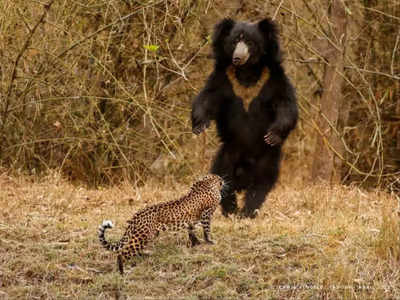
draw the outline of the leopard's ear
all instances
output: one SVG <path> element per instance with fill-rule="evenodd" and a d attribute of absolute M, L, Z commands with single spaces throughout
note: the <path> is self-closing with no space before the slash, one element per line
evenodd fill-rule
<path fill-rule="evenodd" d="M 213 180 L 213 176 L 209 174 L 208 174 L 204 176 L 203 177 L 200 181 L 201 182 L 208 184 Z"/>
<path fill-rule="evenodd" d="M 220 45 L 224 40 L 226 36 L 227 37 L 234 26 L 235 25 L 235 21 L 230 18 L 225 18 L 215 26 L 213 35 L 212 39 L 212 43 L 215 48 L 216 45 Z"/>

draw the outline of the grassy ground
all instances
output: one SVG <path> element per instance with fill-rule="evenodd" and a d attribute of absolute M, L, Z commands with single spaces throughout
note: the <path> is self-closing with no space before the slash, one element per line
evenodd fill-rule
<path fill-rule="evenodd" d="M 137 259 L 137 267 L 128 269 L 124 278 L 117 273 L 115 255 L 102 249 L 97 238 L 97 228 L 103 219 L 113 219 L 117 228 L 108 231 L 108 239 L 120 238 L 126 220 L 138 209 L 146 204 L 173 199 L 185 193 L 188 187 L 177 184 L 161 186 L 155 182 L 136 189 L 128 184 L 101 190 L 89 190 L 71 185 L 54 176 L 40 182 L 31 182 L 27 179 L 13 178 L 2 175 L 0 179 L 0 299 L 232 299 L 400 299 L 400 278 L 399 265 L 400 253 L 398 203 L 394 197 L 381 192 L 366 192 L 354 187 L 301 186 L 277 186 L 256 220 L 225 219 L 217 209 L 212 226 L 213 239 L 218 243 L 212 246 L 203 244 L 194 248 L 188 248 L 187 233 L 164 233 L 148 247 L 149 256 Z"/>

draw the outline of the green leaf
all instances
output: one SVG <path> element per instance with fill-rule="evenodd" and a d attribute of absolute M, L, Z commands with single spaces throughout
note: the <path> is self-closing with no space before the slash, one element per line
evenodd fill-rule
<path fill-rule="evenodd" d="M 159 46 L 157 45 L 144 45 L 143 47 L 149 51 L 154 52 L 156 52 L 158 50 Z"/>

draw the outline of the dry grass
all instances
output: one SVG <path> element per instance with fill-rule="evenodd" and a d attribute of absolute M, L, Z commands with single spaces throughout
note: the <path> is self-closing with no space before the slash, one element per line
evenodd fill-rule
<path fill-rule="evenodd" d="M 215 246 L 201 245 L 195 248 L 187 248 L 188 240 L 185 233 L 164 233 L 148 247 L 149 256 L 137 259 L 139 263 L 122 278 L 116 270 L 115 256 L 101 248 L 96 233 L 98 225 L 105 218 L 114 220 L 118 226 L 107 235 L 115 239 L 120 237 L 125 221 L 139 208 L 149 203 L 173 199 L 186 192 L 187 187 L 176 183 L 161 186 L 156 182 L 150 182 L 138 189 L 126 184 L 107 189 L 90 190 L 66 183 L 55 174 L 40 182 L 19 178 L 11 178 L 3 175 L 0 180 L 0 299 L 177 299 L 308 299 L 313 298 L 336 299 L 391 299 L 400 297 L 400 277 L 398 267 L 400 256 L 399 226 L 397 213 L 398 203 L 394 197 L 378 191 L 366 192 L 358 188 L 296 185 L 278 186 L 256 220 L 226 219 L 217 210 L 212 227 L 213 238 L 217 242 Z"/>

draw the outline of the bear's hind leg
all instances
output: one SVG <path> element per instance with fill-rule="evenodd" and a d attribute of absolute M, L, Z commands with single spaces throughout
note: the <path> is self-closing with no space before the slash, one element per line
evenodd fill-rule
<path fill-rule="evenodd" d="M 225 217 L 226 217 L 230 214 L 234 214 L 237 213 L 238 208 L 236 196 L 235 191 L 232 189 L 227 189 L 223 192 L 221 200 L 222 212 Z"/>
<path fill-rule="evenodd" d="M 269 152 L 260 159 L 255 162 L 251 171 L 248 171 L 248 176 L 251 176 L 250 185 L 246 187 L 245 205 L 241 213 L 245 217 L 249 217 L 254 218 L 257 214 L 257 210 L 261 208 L 262 205 L 266 199 L 266 197 L 272 189 L 277 181 L 279 176 L 280 149 L 273 149 L 274 151 Z"/>
<path fill-rule="evenodd" d="M 227 151 L 227 147 L 225 145 L 221 147 L 216 156 L 210 171 L 214 174 L 218 175 L 223 178 L 226 183 L 227 183 L 224 189 L 221 193 L 221 200 L 222 212 L 224 216 L 228 216 L 228 214 L 237 213 L 238 208 L 237 204 L 236 193 L 235 195 L 236 187 L 233 175 L 234 170 L 234 166 L 237 160 L 238 154 L 233 151 Z"/>
<path fill-rule="evenodd" d="M 257 185 L 259 186 L 252 187 L 247 190 L 245 198 L 245 205 L 241 213 L 242 216 L 245 217 L 255 218 L 257 215 L 257 210 L 261 208 L 262 205 L 265 200 L 265 198 L 268 193 L 272 188 L 272 186 L 270 185 Z"/>

